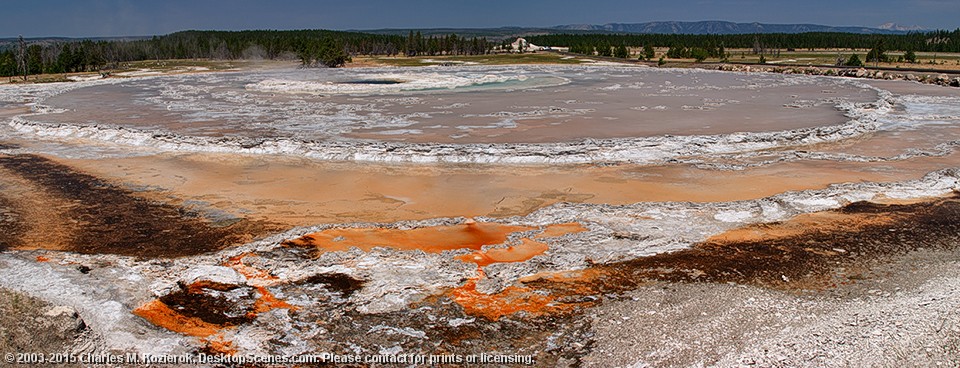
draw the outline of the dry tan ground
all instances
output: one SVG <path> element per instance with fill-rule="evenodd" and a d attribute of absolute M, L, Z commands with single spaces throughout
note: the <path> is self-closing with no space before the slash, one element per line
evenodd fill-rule
<path fill-rule="evenodd" d="M 19 292 L 0 288 L 0 354 L 37 353 L 47 357 L 53 354 L 77 354 L 94 350 L 93 336 L 80 316 L 70 307 L 54 306 L 44 301 Z M 24 358 L 23 363 L 32 362 L 31 357 L 19 357 L 14 355 L 14 359 Z M 76 366 L 62 364 L 56 366 Z"/>

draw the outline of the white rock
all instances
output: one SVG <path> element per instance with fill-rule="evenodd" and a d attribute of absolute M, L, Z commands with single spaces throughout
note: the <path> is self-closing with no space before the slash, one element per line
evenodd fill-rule
<path fill-rule="evenodd" d="M 182 277 L 180 281 L 188 285 L 200 281 L 208 281 L 222 284 L 237 285 L 242 285 L 246 284 L 246 277 L 229 267 L 210 265 L 197 265 L 187 270 Z"/>

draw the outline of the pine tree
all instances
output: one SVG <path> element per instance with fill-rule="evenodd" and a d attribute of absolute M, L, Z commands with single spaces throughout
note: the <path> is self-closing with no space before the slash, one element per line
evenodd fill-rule
<path fill-rule="evenodd" d="M 644 58 L 648 60 L 652 60 L 655 56 L 655 52 L 653 47 L 650 43 L 646 43 L 648 44 L 645 44 L 643 50 L 643 54 Z"/>
<path fill-rule="evenodd" d="M 415 51 L 415 38 L 413 30 L 410 30 L 409 33 L 406 43 L 406 47 L 405 51 L 408 57 L 416 56 Z"/>
<path fill-rule="evenodd" d="M 844 65 L 849 66 L 862 67 L 864 64 L 856 54 L 853 54 L 846 62 Z"/>
<path fill-rule="evenodd" d="M 916 63 L 917 61 L 917 57 L 915 53 L 912 49 L 908 49 L 910 50 L 907 50 L 903 57 L 906 62 L 912 63 Z"/>
<path fill-rule="evenodd" d="M 423 37 L 420 31 L 417 31 L 415 35 L 415 55 L 421 55 L 425 49 L 425 42 Z"/>
<path fill-rule="evenodd" d="M 877 42 L 876 46 L 870 50 L 866 56 L 866 62 L 874 62 L 876 63 L 889 61 L 886 53 L 884 46 L 882 38 L 881 40 Z"/>
<path fill-rule="evenodd" d="M 675 59 L 679 59 L 686 58 L 690 57 L 690 50 L 685 47 L 679 46 L 675 46 L 669 48 L 666 54 L 667 57 Z"/>
<path fill-rule="evenodd" d="M 351 57 L 345 52 L 344 48 L 340 44 L 329 39 L 326 39 L 320 46 L 315 57 L 318 62 L 328 67 L 333 68 L 344 66 L 347 62 L 351 61 Z"/>
<path fill-rule="evenodd" d="M 628 58 L 629 56 L 629 50 L 623 44 L 619 44 L 616 48 L 614 52 L 614 56 L 618 58 Z"/>
<path fill-rule="evenodd" d="M 18 68 L 22 73 L 22 77 L 23 81 L 27 80 L 28 71 L 27 56 L 27 46 L 21 34 L 18 38 L 18 52 L 17 56 Z"/>
<path fill-rule="evenodd" d="M 709 56 L 709 52 L 706 50 L 702 48 L 697 47 L 690 50 L 689 54 L 691 54 L 689 56 L 693 58 L 698 62 L 702 62 Z"/>
<path fill-rule="evenodd" d="M 598 56 L 600 56 L 609 57 L 613 55 L 612 50 L 610 44 L 605 42 L 602 42 L 596 46 Z"/>

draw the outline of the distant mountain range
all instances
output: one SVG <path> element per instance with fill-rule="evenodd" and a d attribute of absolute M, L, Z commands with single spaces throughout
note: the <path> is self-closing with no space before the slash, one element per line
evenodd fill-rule
<path fill-rule="evenodd" d="M 927 31 L 931 30 L 917 26 L 904 26 L 894 23 L 888 23 L 875 27 L 845 26 L 832 26 L 812 24 L 787 24 L 741 23 L 722 21 L 700 21 L 694 22 L 665 21 L 661 22 L 631 23 L 610 23 L 601 25 L 587 24 L 574 24 L 549 27 L 509 27 L 487 28 L 429 28 L 411 29 L 425 36 L 435 36 L 453 34 L 468 37 L 486 37 L 493 40 L 503 40 L 523 36 L 556 33 L 596 33 L 607 34 L 612 33 L 661 34 L 733 34 L 831 32 L 865 34 L 904 34 L 910 32 Z M 354 30 L 354 31 L 380 34 L 407 35 L 411 28 L 395 29 Z"/>
<path fill-rule="evenodd" d="M 869 34 L 901 34 L 913 31 L 923 31 L 923 27 L 905 27 L 892 23 L 887 23 L 876 28 L 852 26 L 831 26 L 812 24 L 776 24 L 754 23 L 739 23 L 723 21 L 703 21 L 691 22 L 666 21 L 662 22 L 630 23 L 610 23 L 601 25 L 581 24 L 562 25 L 552 28 L 564 31 L 601 31 L 619 33 L 661 34 L 732 34 L 830 32 Z"/>
<path fill-rule="evenodd" d="M 931 30 L 920 26 L 905 26 L 890 22 L 891 23 L 884 23 L 876 28 L 888 30 L 903 31 L 927 31 Z"/>

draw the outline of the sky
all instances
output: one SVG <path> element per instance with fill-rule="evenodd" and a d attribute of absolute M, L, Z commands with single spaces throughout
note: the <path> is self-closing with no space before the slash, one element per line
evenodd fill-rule
<path fill-rule="evenodd" d="M 6 1 L 0 9 L 0 37 L 89 37 L 161 35 L 183 30 L 304 29 L 326 29 L 349 30 L 389 28 L 468 28 L 514 26 L 534 27 L 570 24 L 638 23 L 652 21 L 689 21 L 712 20 L 771 23 L 807 23 L 840 26 L 877 26 L 887 22 L 952 30 L 960 27 L 960 0 L 656 0 L 495 0 L 473 1 L 451 0 L 283 0 L 265 1 L 243 0 L 30 0 L 26 1 Z"/>

